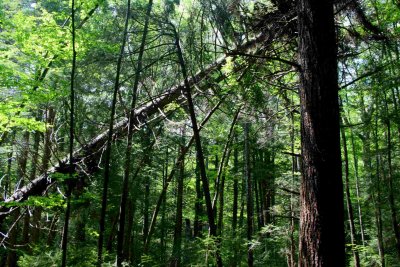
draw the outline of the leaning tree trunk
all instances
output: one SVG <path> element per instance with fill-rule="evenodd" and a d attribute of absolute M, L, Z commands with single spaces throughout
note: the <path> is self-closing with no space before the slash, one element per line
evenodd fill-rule
<path fill-rule="evenodd" d="M 200 175 L 202 183 L 206 206 L 209 225 L 209 231 L 212 238 L 217 236 L 215 220 L 209 186 L 209 182 L 207 177 L 202 146 L 200 137 L 199 130 L 192 97 L 191 86 L 189 82 L 186 66 L 180 44 L 180 39 L 175 27 L 173 26 L 175 40 L 175 44 L 177 51 L 178 60 L 180 65 L 184 81 L 184 92 L 187 99 L 188 106 L 190 118 L 192 125 L 193 135 L 195 142 L 198 164 L 199 162 Z M 216 253 L 216 263 L 218 267 L 222 266 L 222 259 L 220 253 L 217 248 Z"/>
<path fill-rule="evenodd" d="M 303 169 L 301 188 L 300 240 L 299 267 L 326 266 L 345 266 L 343 189 L 341 171 L 340 138 L 337 69 L 337 51 L 335 35 L 333 5 L 332 1 L 300 0 L 297 6 L 298 15 L 299 45 L 301 120 L 301 129 Z"/>

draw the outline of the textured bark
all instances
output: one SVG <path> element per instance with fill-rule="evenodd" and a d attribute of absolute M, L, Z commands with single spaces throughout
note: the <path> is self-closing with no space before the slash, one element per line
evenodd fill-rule
<path fill-rule="evenodd" d="M 300 267 L 324 266 L 345 266 L 343 189 L 341 171 L 340 138 L 339 117 L 336 46 L 333 9 L 333 3 L 329 1 L 307 0 L 301 0 L 297 2 L 299 33 L 299 62 L 301 67 L 300 76 L 301 128 L 303 170 L 301 188 L 301 198 L 299 264 Z"/>

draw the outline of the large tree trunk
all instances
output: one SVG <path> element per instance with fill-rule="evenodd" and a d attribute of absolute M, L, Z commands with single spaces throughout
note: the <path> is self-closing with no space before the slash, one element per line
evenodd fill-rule
<path fill-rule="evenodd" d="M 301 122 L 301 130 L 303 165 L 303 171 L 301 189 L 300 242 L 299 267 L 321 266 L 345 266 L 345 260 L 343 189 L 341 171 L 340 138 L 337 71 L 337 52 L 334 23 L 333 6 L 332 1 L 300 0 L 297 6 L 298 12 L 300 80 Z"/>

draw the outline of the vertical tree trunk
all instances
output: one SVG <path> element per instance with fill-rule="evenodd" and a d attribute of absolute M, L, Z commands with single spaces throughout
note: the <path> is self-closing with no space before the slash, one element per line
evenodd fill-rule
<path fill-rule="evenodd" d="M 10 230 L 8 234 L 8 241 L 7 266 L 13 267 L 17 265 L 17 260 L 18 260 L 16 251 L 17 247 L 17 243 L 18 235 L 20 231 L 20 226 L 18 221 L 20 220 L 20 216 L 24 216 L 20 212 L 19 207 L 13 212 L 13 216 L 14 226 Z M 24 185 L 24 182 L 29 151 L 29 132 L 25 132 L 22 137 L 20 152 L 17 155 L 17 176 L 20 180 L 17 183 L 16 189 L 18 189 Z M 8 175 L 11 175 L 11 164 L 8 170 Z"/>
<path fill-rule="evenodd" d="M 245 123 L 244 128 L 244 143 L 245 147 L 244 148 L 245 168 L 246 186 L 247 192 L 246 196 L 247 208 L 247 238 L 248 242 L 252 241 L 253 229 L 253 218 L 254 214 L 253 209 L 253 202 L 252 181 L 252 177 L 250 171 L 250 163 L 249 134 L 249 130 L 250 126 L 249 123 Z M 248 248 L 247 257 L 247 262 L 249 267 L 252 267 L 254 262 L 253 251 L 251 244 L 249 243 Z"/>
<path fill-rule="evenodd" d="M 170 182 L 174 176 L 176 170 L 179 166 L 181 160 L 182 161 L 195 139 L 196 138 L 192 137 L 185 148 L 180 154 L 175 163 L 175 164 L 167 178 L 164 186 L 156 204 L 156 206 L 153 212 L 152 217 L 149 228 L 143 248 L 143 252 L 145 255 L 148 251 L 151 238 L 154 231 L 155 225 L 157 220 L 157 216 L 159 212 L 162 203 Z M 199 129 L 200 129 L 205 125 L 212 115 L 219 107 L 222 102 L 223 101 L 219 101 L 215 107 L 209 112 L 201 124 Z"/>
<path fill-rule="evenodd" d="M 374 204 L 375 223 L 376 223 L 377 232 L 378 250 L 381 261 L 381 266 L 384 267 L 386 266 L 385 253 L 385 249 L 383 239 L 383 224 L 382 219 L 381 202 L 381 191 L 380 186 L 381 188 L 380 173 L 379 175 L 380 169 L 380 160 L 378 154 L 376 157 L 376 179 L 375 183 L 376 189 L 376 195 L 372 192 L 372 197 Z"/>
<path fill-rule="evenodd" d="M 48 170 L 51 157 L 51 148 L 52 144 L 51 137 L 54 131 L 53 127 L 47 127 L 44 136 L 44 141 L 43 155 L 41 165 L 41 171 L 47 175 L 46 172 Z M 42 209 L 43 207 L 34 207 L 32 222 L 32 227 L 30 241 L 31 246 L 37 243 L 39 239 L 40 235 Z M 48 107 L 45 114 L 46 122 L 49 126 L 54 124 L 56 114 L 53 107 Z"/>
<path fill-rule="evenodd" d="M 296 257 L 295 246 L 295 239 L 294 235 L 295 231 L 295 222 L 294 199 L 293 194 L 290 194 L 290 212 L 291 216 L 290 223 L 289 244 L 288 267 L 294 267 L 296 266 L 296 262 L 295 257 Z M 290 115 L 291 123 L 291 127 L 290 136 L 291 140 L 292 166 L 291 174 L 292 174 L 291 180 L 292 187 L 294 187 L 295 181 L 295 172 L 297 168 L 297 159 L 294 153 L 295 153 L 295 135 L 294 118 L 294 114 L 292 111 Z"/>
<path fill-rule="evenodd" d="M 162 248 L 162 252 L 161 259 L 163 263 L 165 261 L 167 245 L 167 233 L 165 225 L 167 203 L 167 199 L 165 194 L 162 201 L 161 214 L 161 232 L 160 243 Z M 165 163 L 163 169 L 163 178 L 162 176 L 163 182 L 162 180 L 163 188 L 166 184 L 166 181 L 168 176 L 169 154 L 168 148 L 167 146 L 165 156 L 166 154 Z"/>
<path fill-rule="evenodd" d="M 343 190 L 341 170 L 340 139 L 337 70 L 337 52 L 332 1 L 304 0 L 299 0 L 297 4 L 299 32 L 300 93 L 301 113 L 301 129 L 303 169 L 301 188 L 300 244 L 299 267 L 323 266 L 345 266 L 345 258 Z"/>
<path fill-rule="evenodd" d="M 124 254 L 123 249 L 125 230 L 126 205 L 129 189 L 129 180 L 131 165 L 132 143 L 132 139 L 134 124 L 134 110 L 136 105 L 137 91 L 142 70 L 142 62 L 144 50 L 146 42 L 147 32 L 150 14 L 152 7 L 153 1 L 149 0 L 146 13 L 144 28 L 138 57 L 134 83 L 132 92 L 132 96 L 130 110 L 128 131 L 127 138 L 127 144 L 125 156 L 124 175 L 123 179 L 122 192 L 120 204 L 120 212 L 117 248 L 117 266 L 121 266 L 124 259 Z M 121 48 L 121 53 L 120 55 L 121 59 L 124 50 L 128 32 L 128 24 L 130 17 L 130 0 L 128 0 L 126 17 L 125 22 L 123 42 Z M 117 81 L 119 84 L 119 74 L 115 85 L 118 86 Z M 146 193 L 148 191 L 148 183 L 146 186 Z M 149 216 L 146 213 L 145 216 Z"/>
<path fill-rule="evenodd" d="M 150 217 L 149 211 L 150 207 L 150 172 L 145 174 L 144 188 L 143 211 L 143 240 L 144 244 L 146 242 L 149 231 Z M 151 161 L 151 155 L 146 153 L 144 161 L 147 166 L 150 165 Z M 148 131 L 145 135 L 145 140 L 146 146 L 148 146 L 150 137 L 150 132 L 148 129 Z"/>
<path fill-rule="evenodd" d="M 109 130 L 106 144 L 106 148 L 104 156 L 105 161 L 104 166 L 104 176 L 102 198 L 100 215 L 99 228 L 98 249 L 97 262 L 97 266 L 100 267 L 103 261 L 102 257 L 103 253 L 103 245 L 105 226 L 105 221 L 107 206 L 107 200 L 109 183 L 110 173 L 111 147 L 113 136 L 114 121 L 116 108 L 117 97 L 120 85 L 120 74 L 122 66 L 122 61 L 125 48 L 125 44 L 127 39 L 127 34 L 128 23 L 130 16 L 130 5 L 131 1 L 127 0 L 127 9 L 123 36 L 117 62 L 116 74 L 115 78 L 110 118 L 109 126 Z"/>
<path fill-rule="evenodd" d="M 199 169 L 199 165 L 196 159 L 196 167 L 195 171 L 196 177 L 196 197 L 195 208 L 194 229 L 194 237 L 202 237 L 202 221 L 201 219 L 203 215 L 203 194 L 201 188 L 201 181 Z"/>
<path fill-rule="evenodd" d="M 31 166 L 30 170 L 29 179 L 30 181 L 34 179 L 36 176 L 39 154 L 40 133 L 40 132 L 36 131 L 34 135 L 34 139 L 33 143 L 32 154 Z M 23 240 L 22 242 L 28 246 L 30 245 L 30 237 L 29 235 L 31 231 L 31 225 L 30 227 L 31 221 L 31 216 L 29 208 L 28 207 L 25 217 L 24 227 Z M 26 250 L 28 251 L 31 249 L 27 246 Z M 35 209 L 34 206 L 33 209 Z"/>
<path fill-rule="evenodd" d="M 183 210 L 183 193 L 184 171 L 184 157 L 180 163 L 179 170 L 180 168 L 179 174 L 177 178 L 177 191 L 176 214 L 174 236 L 172 254 L 170 262 L 170 267 L 177 267 L 181 266 L 181 260 L 182 240 Z M 184 151 L 185 147 L 185 139 L 184 141 L 185 130 L 186 129 L 182 128 L 182 141 L 180 147 L 181 155 Z"/>
<path fill-rule="evenodd" d="M 237 232 L 238 216 L 238 199 L 239 187 L 238 182 L 239 184 L 238 173 L 238 150 L 236 145 L 234 147 L 234 161 L 233 172 L 234 178 L 233 176 L 234 181 L 233 188 L 233 197 L 232 218 L 232 236 L 234 239 L 233 257 L 231 263 L 233 267 L 237 266 L 238 256 L 239 250 L 238 246 L 238 242 L 235 240 Z M 238 144 L 237 143 L 237 136 L 235 133 L 235 144 Z"/>
<path fill-rule="evenodd" d="M 258 203 L 262 200 L 261 199 L 259 196 L 258 181 L 257 182 L 258 177 L 254 177 L 254 181 L 253 185 L 254 191 L 256 208 L 257 222 L 258 230 L 260 230 L 263 225 L 262 220 L 262 212 L 260 206 L 263 206 Z M 256 161 L 256 159 L 253 160 Z"/>
<path fill-rule="evenodd" d="M 385 112 L 386 139 L 387 147 L 387 159 L 388 171 L 387 180 L 389 192 L 388 191 L 389 205 L 391 214 L 392 226 L 394 233 L 396 250 L 398 259 L 400 260 L 400 235 L 399 224 L 398 224 L 396 208 L 395 201 L 393 183 L 393 178 L 392 155 L 392 151 L 391 128 L 391 124 L 389 115 L 389 111 L 386 94 L 384 92 Z"/>
<path fill-rule="evenodd" d="M 360 267 L 360 260 L 358 251 L 357 251 L 355 246 L 357 245 L 356 238 L 356 232 L 354 220 L 354 214 L 351 200 L 349 180 L 349 163 L 347 145 L 347 141 L 344 127 L 341 127 L 341 132 L 343 152 L 345 168 L 345 187 L 347 211 L 348 215 L 350 229 L 351 245 L 351 249 L 353 254 L 355 267 Z"/>
<path fill-rule="evenodd" d="M 67 181 L 67 186 L 66 199 L 67 205 L 65 213 L 65 217 L 63 230 L 62 241 L 62 257 L 61 266 L 66 267 L 67 257 L 68 234 L 71 206 L 71 201 L 72 183 L 74 171 L 73 153 L 74 141 L 74 127 L 75 123 L 74 119 L 75 101 L 75 83 L 76 59 L 77 51 L 76 53 L 75 32 L 75 0 L 72 0 L 71 13 L 71 23 L 72 45 L 72 64 L 70 80 L 70 114 L 69 137 L 69 178 Z"/>
<path fill-rule="evenodd" d="M 17 267 L 17 255 L 16 251 L 17 247 L 16 247 L 19 228 L 18 221 L 20 217 L 20 211 L 18 207 L 17 209 L 12 212 L 12 218 L 14 222 L 12 227 L 9 231 L 8 236 L 8 241 L 6 262 L 6 266 L 9 267 Z"/>
<path fill-rule="evenodd" d="M 358 160 L 353 131 L 351 127 L 350 128 L 350 136 L 351 146 L 353 158 L 354 170 L 354 174 L 356 181 L 356 194 L 357 202 L 358 218 L 360 227 L 361 239 L 362 244 L 364 247 L 365 244 L 364 229 L 362 212 L 361 207 L 361 203 L 360 198 L 361 200 L 360 191 L 360 186 L 358 166 Z M 343 115 L 344 122 L 348 125 L 350 125 L 350 121 L 348 120 L 346 116 Z"/>

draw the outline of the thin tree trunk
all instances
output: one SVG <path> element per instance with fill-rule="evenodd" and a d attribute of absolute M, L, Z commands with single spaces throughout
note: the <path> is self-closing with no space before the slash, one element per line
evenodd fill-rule
<path fill-rule="evenodd" d="M 202 221 L 201 219 L 203 215 L 203 196 L 201 188 L 201 180 L 200 176 L 199 167 L 197 160 L 196 161 L 196 167 L 195 171 L 196 179 L 196 196 L 195 209 L 194 230 L 194 237 L 202 237 Z"/>
<path fill-rule="evenodd" d="M 259 202 L 260 201 L 258 185 L 257 179 L 259 178 L 254 175 L 254 179 L 253 188 L 255 198 L 257 223 L 257 229 L 260 230 L 262 226 L 262 218 L 261 214 L 262 214 Z M 253 158 L 253 165 L 255 169 L 255 162 L 257 161 L 256 157 L 254 157 Z M 252 155 L 254 156 L 254 154 Z"/>
<path fill-rule="evenodd" d="M 16 267 L 17 265 L 17 259 L 16 246 L 19 229 L 18 222 L 20 215 L 20 211 L 18 207 L 17 209 L 13 211 L 13 215 L 14 227 L 9 231 L 8 236 L 8 244 L 7 248 L 8 254 L 7 252 L 6 266 L 9 267 Z"/>
<path fill-rule="evenodd" d="M 233 189 L 232 222 L 232 236 L 234 240 L 233 257 L 231 263 L 233 267 L 237 266 L 239 249 L 238 242 L 234 239 L 236 239 L 237 232 L 238 218 L 238 199 L 239 187 L 238 182 L 239 184 L 238 173 L 238 150 L 236 144 L 238 143 L 237 140 L 237 136 L 235 133 L 234 159 L 234 165 L 233 169 L 234 175 L 233 179 L 234 179 Z"/>
<path fill-rule="evenodd" d="M 234 127 L 236 124 L 241 108 L 240 106 L 237 111 L 236 111 L 232 122 L 230 127 L 226 143 L 225 143 L 222 156 L 220 161 L 218 165 L 217 160 L 217 155 L 216 158 L 216 166 L 218 166 L 217 170 L 218 169 L 216 181 L 216 192 L 215 192 L 212 204 L 213 209 L 215 209 L 215 207 L 218 195 L 221 188 L 219 184 L 220 184 L 220 179 L 223 174 L 225 166 L 225 162 L 228 163 L 226 159 L 228 154 L 229 147 L 231 143 L 234 129 Z"/>
<path fill-rule="evenodd" d="M 181 260 L 182 240 L 183 210 L 183 193 L 184 171 L 184 157 L 183 157 L 179 167 L 179 174 L 177 178 L 177 191 L 176 214 L 174 236 L 172 254 L 170 261 L 170 267 L 177 267 L 181 266 Z M 180 147 L 180 154 L 183 154 L 185 147 L 185 139 L 184 141 L 185 130 L 186 129 L 182 128 L 182 141 Z"/>
<path fill-rule="evenodd" d="M 122 266 L 122 262 L 125 260 L 124 255 L 123 248 L 125 231 L 126 203 L 128 195 L 129 189 L 129 180 L 131 164 L 132 144 L 132 140 L 134 124 L 134 118 L 135 116 L 134 111 L 136 106 L 137 92 L 138 87 L 142 70 L 142 60 L 146 42 L 147 31 L 148 27 L 150 14 L 152 7 L 153 1 L 149 0 L 146 13 L 145 21 L 141 43 L 138 57 L 134 83 L 132 91 L 132 97 L 130 110 L 128 131 L 127 138 L 127 146 L 125 156 L 125 161 L 123 182 L 121 199 L 120 204 L 120 211 L 119 226 L 117 248 L 117 266 Z M 128 0 L 128 8 L 125 22 L 123 42 L 121 48 L 121 58 L 123 53 L 125 46 L 128 30 L 128 23 L 130 16 L 130 0 Z M 117 80 L 119 84 L 119 76 Z"/>
<path fill-rule="evenodd" d="M 106 150 L 104 156 L 105 160 L 104 167 L 105 168 L 104 173 L 103 189 L 101 207 L 99 227 L 98 249 L 97 262 L 97 266 L 100 267 L 103 261 L 102 257 L 103 251 L 103 243 L 105 227 L 105 221 L 107 205 L 107 201 L 110 173 L 111 147 L 113 137 L 114 123 L 115 114 L 117 98 L 118 93 L 120 85 L 120 74 L 122 66 L 122 61 L 125 48 L 125 44 L 127 40 L 127 31 L 128 23 L 130 16 L 130 0 L 127 0 L 127 8 L 124 31 L 122 39 L 122 42 L 117 62 L 116 74 L 115 79 L 111 109 L 109 129 L 107 139 L 106 146 Z"/>
<path fill-rule="evenodd" d="M 49 230 L 46 243 L 49 247 L 53 246 L 54 240 L 56 236 L 57 230 L 56 231 L 57 224 L 59 217 L 58 215 L 54 215 L 52 220 L 50 224 Z"/>
<path fill-rule="evenodd" d="M 70 113 L 69 146 L 69 181 L 67 181 L 67 188 L 66 197 L 67 205 L 65 215 L 64 225 L 62 239 L 62 259 L 61 266 L 64 267 L 66 266 L 67 258 L 68 232 L 71 208 L 71 201 L 72 183 L 74 171 L 73 153 L 74 141 L 74 127 L 75 123 L 74 119 L 75 101 L 75 90 L 74 86 L 75 80 L 76 62 L 76 58 L 77 52 L 76 53 L 75 32 L 75 0 L 72 0 L 71 13 L 71 23 L 72 45 L 72 65 L 70 81 Z"/>
<path fill-rule="evenodd" d="M 47 169 L 48 170 L 51 157 L 51 148 L 52 144 L 51 137 L 53 133 L 54 129 L 53 127 L 47 127 L 45 133 L 43 142 L 44 142 L 43 154 L 40 171 L 44 172 L 44 177 L 48 177 Z M 32 228 L 30 241 L 30 245 L 34 245 L 39 241 L 41 224 L 42 207 L 34 207 L 32 222 Z M 56 113 L 52 107 L 48 107 L 45 114 L 46 118 L 46 123 L 49 125 L 53 125 L 55 120 Z"/>
<path fill-rule="evenodd" d="M 385 109 L 386 116 L 385 120 L 386 128 L 386 133 L 387 153 L 387 157 L 388 173 L 387 178 L 389 193 L 388 191 L 389 204 L 391 215 L 392 225 L 395 239 L 397 255 L 400 261 L 400 232 L 397 217 L 393 185 L 393 177 L 392 156 L 392 152 L 391 129 L 391 124 L 389 116 L 389 112 L 388 107 L 386 93 L 384 93 Z"/>
<path fill-rule="evenodd" d="M 378 153 L 379 149 L 378 124 L 378 116 L 376 113 L 375 118 L 374 142 L 376 154 L 375 156 L 376 166 L 375 174 L 376 172 L 376 179 L 375 183 L 376 189 L 376 197 L 373 191 L 372 193 L 372 197 L 375 204 L 375 210 L 374 208 L 377 231 L 378 250 L 381 261 L 381 266 L 384 267 L 386 266 L 385 253 L 385 249 L 383 239 L 383 229 L 382 214 L 381 207 L 382 203 L 381 196 L 381 174 L 380 176 L 381 168 L 381 162 L 380 157 Z"/>
<path fill-rule="evenodd" d="M 357 243 L 356 240 L 356 233 L 354 219 L 354 214 L 351 200 L 349 180 L 349 163 L 347 145 L 347 141 L 344 127 L 341 127 L 342 144 L 345 168 L 345 185 L 346 201 L 349 223 L 350 228 L 351 246 L 352 244 L 351 249 L 353 254 L 355 267 L 360 267 L 360 260 L 358 251 L 356 248 Z"/>
<path fill-rule="evenodd" d="M 29 180 L 33 180 L 35 178 L 37 170 L 39 154 L 40 133 L 40 132 L 36 131 L 34 135 L 34 141 L 32 151 L 31 169 L 30 170 Z M 28 208 L 25 216 L 24 229 L 23 240 L 23 244 L 25 244 L 28 246 L 30 245 L 30 238 L 29 234 L 31 231 L 30 222 L 31 224 L 31 216 L 29 208 Z M 30 250 L 29 246 L 26 251 L 30 251 Z M 35 207 L 33 207 L 34 211 Z"/>
<path fill-rule="evenodd" d="M 390 128 L 390 123 L 389 119 L 386 123 L 387 129 L 386 135 L 387 143 L 387 149 L 388 171 L 388 177 L 387 177 L 389 189 L 388 195 L 389 201 L 389 205 L 391 213 L 392 225 L 394 233 L 396 244 L 396 248 L 397 254 L 400 260 L 400 235 L 395 204 L 394 192 L 393 185 L 393 178 L 392 159 L 391 150 L 392 148 Z"/>
<path fill-rule="evenodd" d="M 180 42 L 178 34 L 174 26 L 171 24 L 174 30 L 175 44 L 177 50 L 177 54 L 182 73 L 184 80 L 185 90 L 184 90 L 187 100 L 190 117 L 192 124 L 193 135 L 195 140 L 197 156 L 198 161 L 199 165 L 205 199 L 210 233 L 212 237 L 216 237 L 216 226 L 214 217 L 214 213 L 210 194 L 209 183 L 206 172 L 202 147 L 197 121 L 192 98 L 191 87 L 188 79 L 188 75 L 185 64 L 182 51 L 180 46 Z M 222 260 L 219 252 L 217 249 L 216 254 L 216 262 L 218 267 L 222 266 Z"/>
<path fill-rule="evenodd" d="M 155 225 L 157 220 L 157 216 L 159 212 L 164 196 L 165 195 L 169 185 L 175 173 L 176 169 L 180 168 L 179 167 L 180 162 L 184 157 L 189 150 L 194 141 L 194 137 L 192 137 L 186 146 L 184 150 L 180 154 L 173 167 L 168 177 L 156 204 L 156 206 L 153 212 L 146 240 L 144 243 L 143 249 L 143 253 L 146 254 L 148 251 L 151 238 L 154 231 Z M 213 113 L 217 110 L 222 102 L 223 101 L 219 101 L 215 107 L 209 112 L 201 124 L 199 130 L 205 125 L 210 118 Z"/>
<path fill-rule="evenodd" d="M 245 166 L 246 188 L 247 216 L 247 241 L 249 242 L 248 246 L 247 259 L 248 267 L 252 267 L 254 262 L 253 250 L 250 241 L 251 243 L 253 232 L 253 218 L 254 214 L 253 209 L 253 202 L 252 183 L 252 179 L 250 169 L 250 162 L 249 139 L 249 130 L 250 126 L 249 123 L 245 123 L 244 128 L 244 150 Z"/>
<path fill-rule="evenodd" d="M 7 262 L 7 266 L 13 267 L 17 265 L 17 260 L 18 260 L 16 251 L 17 245 L 18 234 L 20 231 L 19 220 L 22 215 L 19 208 L 14 211 L 14 216 L 13 220 L 14 222 L 14 226 L 8 234 L 8 245 Z M 22 187 L 24 183 L 24 178 L 26 173 L 26 169 L 28 157 L 29 149 L 29 132 L 25 132 L 22 137 L 20 153 L 17 153 L 17 176 L 20 180 L 17 183 L 16 191 L 20 187 Z M 11 164 L 10 166 L 8 175 L 10 175 L 11 169 Z"/>
<path fill-rule="evenodd" d="M 165 225 L 167 199 L 165 194 L 162 202 L 161 213 L 161 234 L 160 241 L 162 248 L 162 252 L 161 259 L 163 263 L 165 260 L 167 244 L 166 239 L 166 235 L 167 233 Z M 163 182 L 163 187 L 165 186 L 168 174 L 169 156 L 168 146 L 167 148 L 166 146 L 166 151 L 165 166 L 163 169 L 163 178 L 162 176 Z"/>
<path fill-rule="evenodd" d="M 111 128 L 96 136 L 84 146 L 75 151 L 74 156 L 74 162 L 84 162 L 83 166 L 86 166 L 85 173 L 91 174 L 98 170 L 99 160 L 103 157 L 106 164 L 107 154 L 107 147 L 111 145 L 112 137 L 116 134 L 125 135 L 128 122 L 126 118 L 114 124 Z M 155 115 L 169 104 L 175 101 L 179 104 L 186 102 L 181 93 L 184 89 L 184 85 L 180 83 L 169 89 L 165 90 L 165 93 L 150 100 L 134 111 L 135 119 L 140 125 L 144 122 L 149 120 L 151 116 Z M 47 175 L 40 175 L 30 183 L 4 200 L 5 203 L 16 202 L 22 202 L 32 195 L 37 195 L 43 192 L 56 181 L 53 179 L 48 179 Z M 223 80 L 225 76 L 218 73 L 217 78 L 212 78 L 211 75 L 216 73 L 226 62 L 226 55 L 219 59 L 194 75 L 187 79 L 190 85 L 198 85 L 201 90 L 207 89 L 209 84 Z M 256 38 L 245 43 L 232 51 L 233 54 L 238 51 L 251 53 L 252 49 L 261 41 L 265 40 L 266 35 L 261 35 Z M 65 167 L 69 159 L 62 159 L 58 164 L 47 171 L 47 174 L 54 173 L 65 173 Z M 11 208 L 8 204 L 7 206 L 0 206 L 0 225 L 9 214 Z M 106 151 L 102 154 L 99 152 L 103 152 L 102 147 L 106 147 Z M 114 114 L 110 120 L 114 122 Z"/>
<path fill-rule="evenodd" d="M 335 34 L 333 1 L 301 0 L 297 4 L 299 40 L 301 128 L 303 171 L 301 187 L 301 197 L 299 267 L 328 266 L 345 266 L 345 248 L 343 192 L 341 169 L 340 138 L 338 92 L 337 69 L 337 48 Z"/>
<path fill-rule="evenodd" d="M 351 146 L 353 158 L 354 169 L 354 173 L 356 181 L 356 195 L 357 201 L 358 217 L 360 226 L 361 240 L 363 247 L 365 244 L 364 229 L 361 205 L 360 198 L 361 200 L 360 189 L 360 185 L 358 167 L 358 160 L 355 143 L 353 130 L 350 126 L 350 136 Z M 346 116 L 343 115 L 344 122 L 348 125 L 351 125 L 350 121 L 348 120 Z"/>
<path fill-rule="evenodd" d="M 296 256 L 295 239 L 294 235 L 295 233 L 295 225 L 294 199 L 293 194 L 290 194 L 290 212 L 291 216 L 290 223 L 289 244 L 288 267 L 294 267 L 296 266 L 296 262 L 295 258 Z M 291 112 L 290 117 L 291 121 L 291 125 L 290 138 L 291 138 L 292 168 L 291 173 L 292 175 L 291 180 L 292 188 L 294 188 L 295 182 L 295 172 L 297 168 L 297 159 L 295 155 L 295 135 L 294 118 L 294 114 L 295 113 Z"/>

